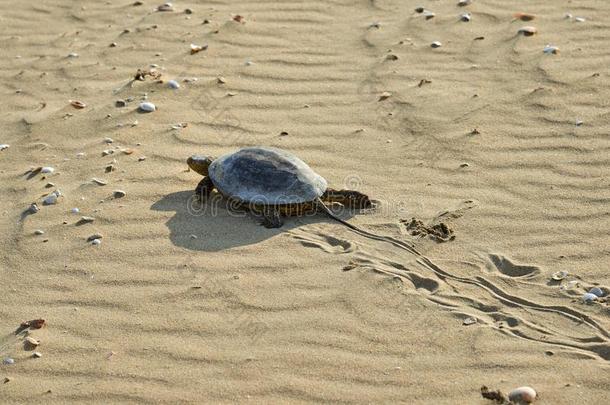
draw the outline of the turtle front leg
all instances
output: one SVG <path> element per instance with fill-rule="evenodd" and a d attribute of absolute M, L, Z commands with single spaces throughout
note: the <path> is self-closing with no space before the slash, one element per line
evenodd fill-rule
<path fill-rule="evenodd" d="M 283 224 L 283 222 L 280 211 L 277 207 L 269 206 L 264 208 L 262 214 L 263 218 L 262 221 L 262 225 L 266 228 L 280 228 Z"/>
<path fill-rule="evenodd" d="M 215 187 L 212 181 L 209 176 L 205 176 L 198 184 L 195 190 L 196 195 L 201 201 L 205 201 L 210 196 L 212 192 Z"/>

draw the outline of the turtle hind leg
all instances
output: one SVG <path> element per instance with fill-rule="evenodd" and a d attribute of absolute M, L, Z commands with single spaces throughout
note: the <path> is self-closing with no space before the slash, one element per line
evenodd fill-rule
<path fill-rule="evenodd" d="M 212 192 L 215 187 L 212 181 L 208 175 L 199 182 L 195 190 L 196 195 L 201 201 L 205 201 L 210 196 Z"/>
<path fill-rule="evenodd" d="M 280 210 L 275 207 L 270 206 L 263 209 L 262 215 L 262 219 L 261 224 L 266 228 L 280 228 L 283 224 L 282 216 L 281 215 Z"/>

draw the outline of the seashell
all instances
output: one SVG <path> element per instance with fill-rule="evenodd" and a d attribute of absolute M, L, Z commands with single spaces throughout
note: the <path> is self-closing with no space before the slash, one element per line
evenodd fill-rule
<path fill-rule="evenodd" d="M 167 3 L 165 3 L 157 7 L 157 11 L 166 12 L 170 12 L 174 11 L 173 4 L 169 2 Z"/>
<path fill-rule="evenodd" d="M 571 280 L 573 281 L 570 281 L 560 287 L 561 290 L 570 290 L 578 286 L 579 284 L 580 283 L 576 280 Z"/>
<path fill-rule="evenodd" d="M 139 104 L 139 110 L 145 112 L 153 112 L 156 110 L 156 106 L 153 103 L 149 102 L 143 102 Z"/>
<path fill-rule="evenodd" d="M 109 144 L 114 142 L 115 141 L 111 138 L 107 137 L 108 138 L 104 138 L 103 142 L 106 143 L 108 143 Z"/>
<path fill-rule="evenodd" d="M 590 292 L 588 293 L 583 294 L 582 299 L 583 302 L 589 304 L 587 303 L 591 303 L 595 301 L 599 298 L 596 294 Z"/>
<path fill-rule="evenodd" d="M 41 358 L 42 356 L 43 355 L 39 352 L 33 352 L 32 355 L 33 358 Z"/>
<path fill-rule="evenodd" d="M 78 214 L 80 212 L 79 208 L 75 208 L 77 207 L 71 209 L 71 213 L 76 214 Z"/>
<path fill-rule="evenodd" d="M 472 2 L 472 0 L 462 0 L 458 1 L 457 5 L 460 6 L 466 6 L 471 4 Z"/>
<path fill-rule="evenodd" d="M 379 29 L 381 25 L 382 24 L 378 22 L 374 22 L 369 25 L 369 28 L 375 28 Z"/>
<path fill-rule="evenodd" d="M 575 125 L 578 126 L 582 126 L 584 122 L 581 120 L 576 120 Z"/>
<path fill-rule="evenodd" d="M 425 8 L 423 7 L 416 7 L 415 10 L 415 12 L 419 13 L 423 13 L 425 10 Z"/>
<path fill-rule="evenodd" d="M 460 21 L 464 22 L 468 22 L 471 21 L 471 15 L 469 13 L 465 13 L 460 15 Z"/>
<path fill-rule="evenodd" d="M 95 239 L 91 241 L 92 245 L 96 245 L 96 246 L 101 244 L 101 240 L 99 239 Z"/>
<path fill-rule="evenodd" d="M 27 210 L 28 213 L 34 214 L 40 211 L 40 209 L 36 203 L 32 203 L 28 209 Z"/>
<path fill-rule="evenodd" d="M 392 93 L 385 91 L 387 92 L 383 92 L 379 97 L 378 101 L 382 101 L 387 99 L 387 98 L 391 97 Z"/>
<path fill-rule="evenodd" d="M 470 325 L 475 324 L 477 323 L 477 319 L 473 317 L 469 317 L 463 320 L 463 325 L 467 325 L 466 326 Z"/>
<path fill-rule="evenodd" d="M 575 16 L 574 21 L 579 22 L 584 22 L 587 20 L 583 17 L 576 17 Z"/>
<path fill-rule="evenodd" d="M 223 77 L 221 76 L 217 78 L 217 82 L 220 84 L 224 84 L 226 83 L 226 79 Z"/>
<path fill-rule="evenodd" d="M 96 178 L 92 178 L 92 180 L 91 181 L 98 185 L 103 186 L 108 184 L 108 182 L 104 180 Z"/>
<path fill-rule="evenodd" d="M 58 197 L 62 194 L 57 191 L 56 191 L 46 196 L 43 200 L 43 205 L 53 205 L 57 203 Z"/>
<path fill-rule="evenodd" d="M 564 16 L 565 19 L 569 19 L 573 18 L 573 15 L 569 13 L 566 13 Z"/>
<path fill-rule="evenodd" d="M 44 233 L 44 231 L 42 230 L 35 230 L 34 233 L 36 235 L 43 235 Z"/>
<path fill-rule="evenodd" d="M 99 240 L 103 238 L 103 235 L 96 233 L 97 234 L 93 234 L 86 239 L 88 240 L 86 241 L 91 242 L 95 240 Z"/>
<path fill-rule="evenodd" d="M 28 345 L 33 348 L 34 348 L 40 345 L 40 341 L 30 336 L 26 336 L 24 340 L 26 343 Z"/>
<path fill-rule="evenodd" d="M 108 46 L 111 47 L 116 47 L 119 45 L 115 42 L 113 42 Z"/>
<path fill-rule="evenodd" d="M 3 360 L 3 364 L 7 365 L 11 365 L 15 363 L 14 359 L 13 359 L 9 357 L 8 357 L 4 359 Z"/>
<path fill-rule="evenodd" d="M 2 151 L 9 148 L 11 146 L 7 144 L 0 144 L 0 151 Z"/>
<path fill-rule="evenodd" d="M 544 47 L 543 52 L 546 54 L 557 54 L 559 53 L 559 49 L 558 47 L 548 44 Z"/>
<path fill-rule="evenodd" d="M 121 198 L 126 196 L 126 192 L 122 190 L 116 190 L 112 192 L 114 193 L 113 194 L 114 198 Z"/>
<path fill-rule="evenodd" d="M 534 19 L 535 19 L 535 15 L 526 13 L 518 12 L 513 15 L 515 19 L 517 19 L 523 21 L 530 21 Z"/>
<path fill-rule="evenodd" d="M 560 281 L 566 278 L 569 274 L 567 271 L 557 271 L 551 275 L 551 278 L 556 281 Z"/>
<path fill-rule="evenodd" d="M 525 36 L 532 36 L 537 33 L 537 29 L 535 27 L 531 26 L 523 26 L 525 27 L 521 27 L 518 31 L 518 34 L 521 34 Z"/>
<path fill-rule="evenodd" d="M 192 78 L 185 78 L 182 80 L 186 83 L 194 82 L 198 81 L 198 78 L 194 77 L 190 77 Z"/>
<path fill-rule="evenodd" d="M 72 52 L 68 54 L 68 57 L 71 58 L 75 58 L 79 57 L 79 54 L 74 52 Z"/>
<path fill-rule="evenodd" d="M 146 158 L 145 156 L 141 156 L 138 158 L 138 162 L 144 161 Z"/>
<path fill-rule="evenodd" d="M 109 150 L 103 150 L 102 152 L 102 156 L 106 156 L 109 155 L 114 154 L 114 150 L 107 149 Z"/>
<path fill-rule="evenodd" d="M 194 44 L 191 43 L 190 46 L 190 51 L 191 55 L 199 52 L 208 48 L 208 45 L 206 44 L 202 46 L 201 46 Z"/>
<path fill-rule="evenodd" d="M 385 59 L 387 60 L 391 60 L 394 61 L 399 59 L 399 57 L 397 55 L 393 54 L 388 54 Z"/>
<path fill-rule="evenodd" d="M 175 80 L 171 80 L 167 83 L 169 87 L 173 89 L 177 89 L 180 88 L 180 84 Z"/>
<path fill-rule="evenodd" d="M 94 222 L 95 218 L 86 216 L 82 216 L 76 224 L 79 225 L 81 225 Z"/>
<path fill-rule="evenodd" d="M 442 46 L 442 43 L 438 41 L 435 41 L 431 43 L 431 47 L 434 48 L 438 48 Z"/>
<path fill-rule="evenodd" d="M 591 294 L 593 294 L 598 297 L 602 297 L 605 295 L 603 290 L 600 288 L 598 287 L 594 287 L 590 289 L 588 293 Z"/>
<path fill-rule="evenodd" d="M 42 167 L 40 171 L 41 173 L 45 174 L 49 174 L 54 172 L 56 170 L 52 167 Z"/>
<path fill-rule="evenodd" d="M 78 109 L 82 109 L 86 107 L 86 104 L 83 102 L 76 100 L 69 100 L 70 104 L 75 108 Z"/>
<path fill-rule="evenodd" d="M 536 400 L 537 395 L 536 391 L 530 387 L 524 386 L 515 389 L 508 393 L 508 400 L 517 404 L 527 404 L 532 403 Z"/>
<path fill-rule="evenodd" d="M 424 12 L 422 14 L 426 20 L 427 20 L 431 19 L 435 17 L 435 13 L 431 11 L 427 10 L 424 10 Z"/>
<path fill-rule="evenodd" d="M 115 101 L 115 106 L 118 108 L 125 107 L 127 104 L 128 103 L 124 100 L 120 99 Z"/>
<path fill-rule="evenodd" d="M 83 152 L 80 152 L 76 154 L 76 157 L 80 159 L 81 158 L 83 158 L 87 155 Z"/>

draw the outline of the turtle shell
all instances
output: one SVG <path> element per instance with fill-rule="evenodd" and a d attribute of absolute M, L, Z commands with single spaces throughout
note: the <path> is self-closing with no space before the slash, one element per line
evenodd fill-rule
<path fill-rule="evenodd" d="M 291 153 L 276 148 L 266 147 L 248 147 L 215 159 L 210 165 L 208 172 L 211 179 L 215 186 L 223 195 L 243 202 L 270 205 L 302 203 L 313 201 L 326 191 L 327 183 L 325 179 L 313 171 L 307 164 Z"/>

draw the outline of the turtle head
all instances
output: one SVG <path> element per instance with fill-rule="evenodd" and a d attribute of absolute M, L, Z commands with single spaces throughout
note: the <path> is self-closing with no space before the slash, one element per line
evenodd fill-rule
<path fill-rule="evenodd" d="M 365 209 L 372 208 L 374 205 L 372 200 L 365 194 L 352 190 L 339 190 L 327 189 L 324 199 L 330 202 L 337 202 L 347 207 L 355 209 Z"/>
<path fill-rule="evenodd" d="M 214 158 L 210 156 L 194 155 L 187 159 L 187 163 L 190 169 L 194 171 L 203 176 L 208 176 L 208 169 Z"/>

